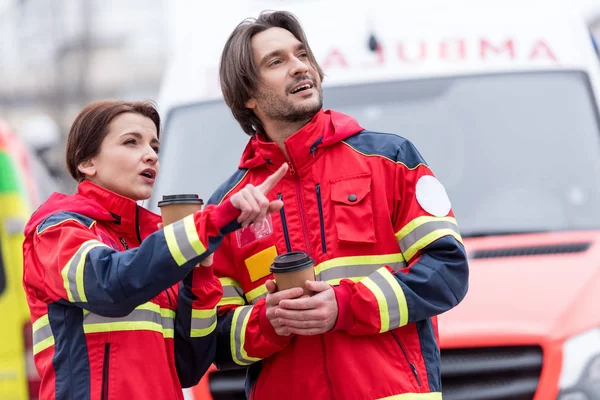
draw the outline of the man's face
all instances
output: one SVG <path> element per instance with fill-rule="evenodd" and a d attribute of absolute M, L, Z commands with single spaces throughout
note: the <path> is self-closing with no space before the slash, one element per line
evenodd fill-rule
<path fill-rule="evenodd" d="M 269 121 L 290 122 L 308 121 L 322 108 L 322 92 L 321 81 L 318 73 L 310 63 L 304 45 L 290 32 L 281 28 L 270 28 L 255 35 L 252 40 L 253 54 L 259 73 L 260 82 L 252 98 L 246 102 L 246 107 L 252 109 L 265 126 Z"/>

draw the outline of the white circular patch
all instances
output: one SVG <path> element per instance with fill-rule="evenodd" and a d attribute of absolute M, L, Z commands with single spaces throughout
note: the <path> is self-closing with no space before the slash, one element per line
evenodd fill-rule
<path fill-rule="evenodd" d="M 425 211 L 435 216 L 440 217 L 447 216 L 451 208 L 450 200 L 444 187 L 438 179 L 433 176 L 427 175 L 421 177 L 416 184 L 416 197 L 419 204 Z"/>

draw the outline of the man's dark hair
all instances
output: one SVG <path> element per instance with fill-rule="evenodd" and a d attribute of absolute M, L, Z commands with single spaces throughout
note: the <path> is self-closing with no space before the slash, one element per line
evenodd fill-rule
<path fill-rule="evenodd" d="M 246 107 L 246 102 L 252 97 L 255 90 L 260 82 L 259 71 L 254 59 L 252 45 L 252 39 L 255 35 L 268 29 L 277 27 L 287 30 L 294 35 L 296 39 L 304 45 L 309 61 L 318 73 L 321 80 L 323 80 L 323 73 L 314 56 L 309 46 L 303 29 L 299 21 L 292 13 L 284 11 L 264 11 L 256 18 L 247 18 L 237 26 L 228 39 L 223 50 L 220 63 L 220 84 L 225 101 L 242 128 L 248 135 L 252 135 L 258 131 L 264 131 L 262 123 L 252 110 Z"/>

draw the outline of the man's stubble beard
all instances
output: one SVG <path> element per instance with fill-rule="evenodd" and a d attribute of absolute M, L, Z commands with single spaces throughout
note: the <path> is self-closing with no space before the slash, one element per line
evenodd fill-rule
<path fill-rule="evenodd" d="M 265 116 L 272 120 L 277 121 L 294 123 L 304 121 L 310 121 L 318 111 L 322 108 L 323 100 L 322 88 L 318 88 L 318 102 L 311 105 L 302 107 L 296 106 L 290 101 L 282 101 L 271 93 L 258 95 L 257 97 L 261 99 L 265 105 L 264 109 Z"/>

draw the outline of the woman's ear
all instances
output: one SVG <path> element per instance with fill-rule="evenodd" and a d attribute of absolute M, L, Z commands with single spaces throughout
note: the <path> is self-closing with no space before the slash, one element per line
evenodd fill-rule
<path fill-rule="evenodd" d="M 89 159 L 80 163 L 78 166 L 78 170 L 87 178 L 95 176 L 97 171 L 93 160 Z"/>

